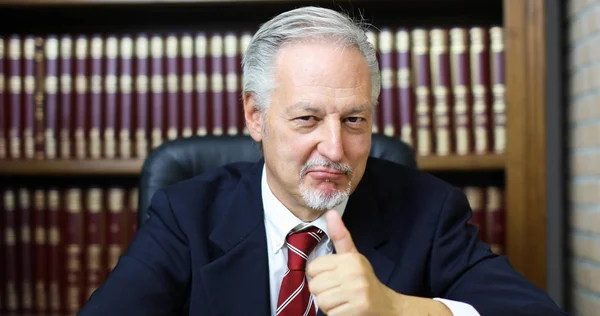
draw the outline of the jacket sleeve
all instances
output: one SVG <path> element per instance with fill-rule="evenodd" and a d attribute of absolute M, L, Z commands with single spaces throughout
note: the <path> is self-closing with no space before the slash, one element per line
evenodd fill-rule
<path fill-rule="evenodd" d="M 449 193 L 442 207 L 433 243 L 430 271 L 431 279 L 431 287 L 436 296 L 470 304 L 482 315 L 543 315 L 547 316 L 567 314 L 561 310 L 545 292 L 526 279 L 513 268 L 506 257 L 494 254 L 488 245 L 477 238 L 478 231 L 476 227 L 467 223 L 472 214 L 468 201 L 462 192 L 453 188 Z"/>
<path fill-rule="evenodd" d="M 190 275 L 190 258 L 187 238 L 181 230 L 171 208 L 168 197 L 164 190 L 159 190 L 153 197 L 148 213 L 149 217 L 145 223 L 137 232 L 130 245 L 104 283 L 90 297 L 78 315 L 82 316 L 118 315 L 168 315 L 179 308 L 185 299 L 185 293 Z"/>

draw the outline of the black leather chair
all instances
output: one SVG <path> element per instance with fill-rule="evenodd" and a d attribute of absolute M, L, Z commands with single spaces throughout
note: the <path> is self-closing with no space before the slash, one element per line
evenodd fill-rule
<path fill-rule="evenodd" d="M 142 168 L 139 186 L 138 215 L 138 226 L 141 227 L 147 218 L 147 212 L 152 197 L 158 189 L 195 176 L 203 172 L 232 162 L 247 161 L 253 162 L 259 160 L 262 156 L 258 146 L 250 136 L 243 136 L 195 136 L 165 142 L 151 152 L 145 160 Z M 410 146 L 398 139 L 375 133 L 372 138 L 372 143 L 370 155 L 375 157 L 382 158 L 410 167 L 417 168 L 416 160 L 414 152 Z"/>

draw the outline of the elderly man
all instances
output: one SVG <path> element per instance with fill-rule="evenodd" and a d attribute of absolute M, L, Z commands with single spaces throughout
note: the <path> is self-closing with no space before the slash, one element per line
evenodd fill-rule
<path fill-rule="evenodd" d="M 374 108 L 380 91 L 378 65 L 375 51 L 361 28 L 346 16 L 328 9 L 306 7 L 283 13 L 263 25 L 250 42 L 243 66 L 245 83 L 243 95 L 245 118 L 250 134 L 261 146 L 264 158 L 256 163 L 236 163 L 165 188 L 154 195 L 149 211 L 149 218 L 104 284 L 92 296 L 79 315 L 314 315 L 318 313 L 333 315 L 558 315 L 564 314 L 545 293 L 513 270 L 506 258 L 493 254 L 488 246 L 477 239 L 477 230 L 467 222 L 472 212 L 462 192 L 427 174 L 389 162 L 369 157 Z"/>

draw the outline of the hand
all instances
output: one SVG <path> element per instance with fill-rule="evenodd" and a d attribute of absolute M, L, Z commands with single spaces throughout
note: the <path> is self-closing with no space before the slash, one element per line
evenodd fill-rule
<path fill-rule="evenodd" d="M 309 289 L 316 299 L 319 308 L 328 315 L 400 315 L 404 296 L 390 289 L 380 282 L 376 276 L 370 263 L 356 248 L 350 234 L 339 215 L 336 211 L 330 211 L 326 214 L 328 231 L 336 250 L 336 254 L 319 257 L 310 263 L 307 268 L 307 274 L 312 278 L 309 284 Z"/>

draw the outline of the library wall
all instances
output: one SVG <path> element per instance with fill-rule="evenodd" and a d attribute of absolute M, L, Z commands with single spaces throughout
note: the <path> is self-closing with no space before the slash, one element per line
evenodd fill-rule
<path fill-rule="evenodd" d="M 569 28 L 568 37 L 568 80 L 570 84 L 568 97 L 570 142 L 569 154 L 570 174 L 570 194 L 569 198 L 570 210 L 570 256 L 572 287 L 571 291 L 573 310 L 577 315 L 596 315 L 600 308 L 600 139 L 600 0 L 570 0 L 567 19 Z"/>

